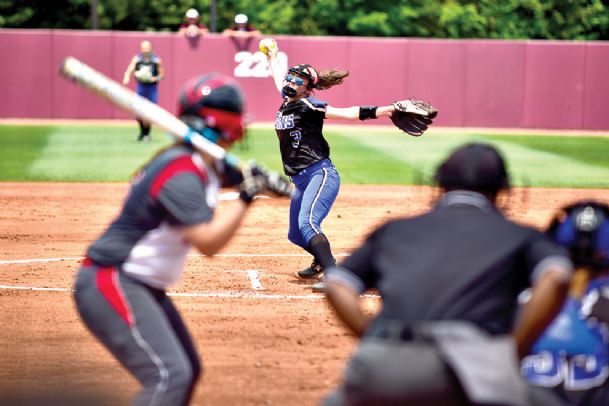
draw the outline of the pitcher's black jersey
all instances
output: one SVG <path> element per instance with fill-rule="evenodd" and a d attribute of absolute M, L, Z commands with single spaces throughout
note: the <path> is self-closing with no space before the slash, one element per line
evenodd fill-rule
<path fill-rule="evenodd" d="M 322 133 L 327 103 L 319 100 L 309 95 L 296 101 L 289 102 L 285 98 L 276 116 L 275 127 L 279 139 L 281 155 L 285 174 L 289 176 L 293 176 L 315 163 L 329 157 L 330 148 Z"/>

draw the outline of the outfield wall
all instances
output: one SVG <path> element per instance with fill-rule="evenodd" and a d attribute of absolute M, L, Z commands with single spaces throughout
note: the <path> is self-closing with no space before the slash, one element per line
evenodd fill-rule
<path fill-rule="evenodd" d="M 361 104 L 381 104 L 411 96 L 431 101 L 440 111 L 436 125 L 447 126 L 609 130 L 609 42 L 453 40 L 390 38 L 275 36 L 290 65 L 307 62 L 320 68 L 336 67 L 351 70 L 351 75 L 342 86 L 317 93 L 319 97 L 338 107 Z M 60 77 L 56 72 L 63 58 L 70 54 L 119 81 L 132 56 L 137 52 L 142 39 L 151 39 L 155 51 L 164 61 L 166 75 L 160 86 L 160 104 L 173 112 L 179 87 L 186 79 L 203 72 L 218 71 L 237 77 L 245 91 L 251 120 L 271 121 L 280 102 L 269 74 L 263 55 L 256 51 L 258 41 L 252 41 L 249 51 L 238 53 L 230 40 L 217 34 L 207 36 L 194 43 L 175 33 L 50 30 L 0 30 L 0 88 L 4 92 L 0 102 L 0 117 L 49 118 L 129 118 L 125 114 Z"/>

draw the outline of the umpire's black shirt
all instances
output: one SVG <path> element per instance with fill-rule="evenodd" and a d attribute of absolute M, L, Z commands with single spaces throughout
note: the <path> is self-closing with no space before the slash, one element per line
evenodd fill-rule
<path fill-rule="evenodd" d="M 400 320 L 406 328 L 420 321 L 457 320 L 470 321 L 492 334 L 505 334 L 511 331 L 519 293 L 526 288 L 553 264 L 559 263 L 563 268 L 571 269 L 571 264 L 565 251 L 546 238 L 541 232 L 509 221 L 481 194 L 465 191 L 453 191 L 445 194 L 432 211 L 416 217 L 388 222 L 373 232 L 361 246 L 338 267 L 329 270 L 328 279 L 337 279 L 361 293 L 372 288 L 378 289 L 383 301 L 382 309 L 374 323 L 390 320 Z"/>

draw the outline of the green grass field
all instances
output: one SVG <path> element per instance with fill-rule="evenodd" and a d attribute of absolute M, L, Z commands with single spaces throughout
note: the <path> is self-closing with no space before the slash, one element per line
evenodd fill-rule
<path fill-rule="evenodd" d="M 342 182 L 346 184 L 429 184 L 438 163 L 455 147 L 474 140 L 490 143 L 500 148 L 507 161 L 514 185 L 557 187 L 609 188 L 609 138 L 571 135 L 513 135 L 445 132 L 436 128 L 419 138 L 403 135 L 393 127 L 327 126 L 326 136 L 331 146 L 331 157 L 341 174 Z M 153 131 L 153 142 L 141 144 L 136 142 L 136 126 L 50 125 L 12 125 L 0 125 L 0 181 L 127 181 L 134 170 L 142 164 L 160 148 L 170 143 L 169 137 L 157 129 Z M 277 139 L 271 126 L 264 128 L 256 127 L 249 130 L 246 142 L 236 145 L 231 152 L 243 159 L 253 158 L 276 170 L 281 170 Z"/>

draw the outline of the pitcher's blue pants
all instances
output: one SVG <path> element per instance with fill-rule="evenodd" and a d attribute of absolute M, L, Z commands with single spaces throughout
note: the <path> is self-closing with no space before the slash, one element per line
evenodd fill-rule
<path fill-rule="evenodd" d="M 322 234 L 321 224 L 329 212 L 338 194 L 340 186 L 340 177 L 337 170 L 329 159 L 325 159 L 310 166 L 291 178 L 296 187 L 296 192 L 292 198 L 290 208 L 290 216 L 288 240 L 306 250 L 310 239 L 317 234 Z"/>

